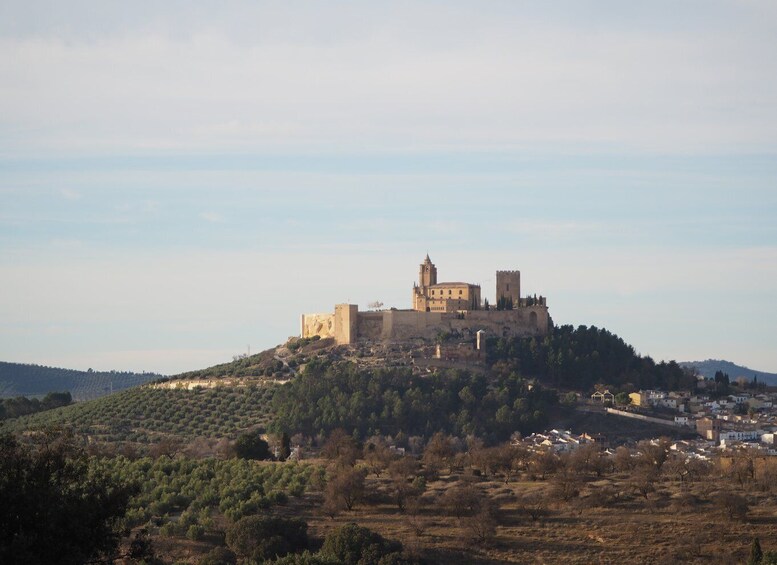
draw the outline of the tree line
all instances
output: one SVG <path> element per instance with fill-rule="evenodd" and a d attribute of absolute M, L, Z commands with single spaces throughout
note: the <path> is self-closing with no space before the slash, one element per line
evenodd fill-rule
<path fill-rule="evenodd" d="M 15 418 L 68 405 L 72 403 L 72 396 L 70 392 L 49 392 L 42 400 L 37 398 L 28 398 L 24 396 L 20 396 L 13 398 L 8 398 L 0 400 L 0 420 Z"/>
<path fill-rule="evenodd" d="M 550 334 L 543 338 L 494 338 L 488 341 L 488 361 L 491 366 L 501 363 L 526 376 L 538 378 L 544 383 L 561 388 L 588 391 L 596 384 L 605 384 L 616 387 L 628 386 L 637 389 L 659 389 L 670 390 L 693 389 L 696 379 L 692 370 L 683 368 L 674 361 L 657 363 L 648 356 L 641 356 L 621 338 L 605 329 L 594 327 L 565 325 L 554 328 Z"/>

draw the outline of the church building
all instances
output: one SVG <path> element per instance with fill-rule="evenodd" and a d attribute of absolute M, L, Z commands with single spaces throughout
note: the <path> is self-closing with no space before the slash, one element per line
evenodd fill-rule
<path fill-rule="evenodd" d="M 479 285 L 462 282 L 437 282 L 437 270 L 427 254 L 424 262 L 420 265 L 419 278 L 419 283 L 413 285 L 413 310 L 425 312 L 439 312 L 446 313 L 476 310 L 481 309 L 481 289 Z"/>

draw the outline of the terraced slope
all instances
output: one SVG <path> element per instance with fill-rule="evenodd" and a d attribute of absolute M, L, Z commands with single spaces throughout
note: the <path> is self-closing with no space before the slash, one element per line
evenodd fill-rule
<path fill-rule="evenodd" d="M 270 402 L 276 385 L 269 385 L 221 386 L 208 389 L 163 388 L 151 385 L 130 389 L 102 398 L 7 421 L 3 430 L 21 431 L 51 426 L 71 426 L 76 433 L 84 434 L 92 441 L 155 443 L 168 436 L 188 440 L 196 437 L 215 438 L 227 437 L 234 439 L 242 430 L 269 423 Z"/>

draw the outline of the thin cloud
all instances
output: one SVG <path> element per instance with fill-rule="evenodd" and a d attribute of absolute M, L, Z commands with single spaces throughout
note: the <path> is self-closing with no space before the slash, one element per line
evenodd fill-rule
<path fill-rule="evenodd" d="M 221 214 L 212 212 L 203 212 L 199 214 L 199 217 L 207 222 L 212 223 L 221 223 L 224 221 L 224 217 Z"/>
<path fill-rule="evenodd" d="M 617 230 L 616 226 L 599 222 L 558 221 L 548 220 L 535 220 L 528 218 L 521 220 L 517 220 L 502 225 L 502 229 L 509 233 L 540 238 L 550 238 L 554 239 L 573 238 L 582 236 L 589 237 L 593 234 L 602 234 Z"/>
<path fill-rule="evenodd" d="M 82 198 L 82 194 L 80 192 L 70 188 L 61 188 L 59 191 L 60 195 L 67 200 L 73 201 L 78 200 Z"/>
<path fill-rule="evenodd" d="M 341 22 L 345 14 L 309 9 L 296 17 L 289 11 L 237 9 L 232 17 L 189 22 L 192 30 L 129 27 L 95 41 L 59 38 L 54 31 L 28 36 L 7 35 L 0 40 L 0 50 L 15 54 L 0 63 L 0 84 L 16 85 L 2 93 L 7 116 L 1 151 L 12 154 L 57 150 L 71 153 L 167 150 L 344 150 L 362 147 L 436 149 L 543 147 L 550 151 L 564 147 L 665 151 L 774 150 L 777 85 L 768 55 L 777 49 L 777 40 L 765 22 L 775 24 L 772 10 L 712 10 L 702 26 L 690 12 L 661 25 L 661 7 L 638 14 L 659 26 L 641 29 L 627 19 L 565 21 L 533 9 L 529 18 L 518 9 L 482 13 L 466 4 L 449 12 L 405 6 L 405 17 L 377 18 L 381 9 L 362 8 L 368 25 L 351 28 Z M 253 41 L 233 33 L 243 19 L 261 24 L 263 32 Z M 318 18 L 318 29 L 332 29 L 331 35 L 293 33 Z M 423 27 L 442 18 L 446 25 Z"/>

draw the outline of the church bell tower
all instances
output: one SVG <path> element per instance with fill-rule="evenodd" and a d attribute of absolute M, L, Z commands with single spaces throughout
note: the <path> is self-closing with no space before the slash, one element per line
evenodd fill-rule
<path fill-rule="evenodd" d="M 419 278 L 419 286 L 423 289 L 433 285 L 437 284 L 437 270 L 427 254 L 424 262 L 420 265 Z"/>

